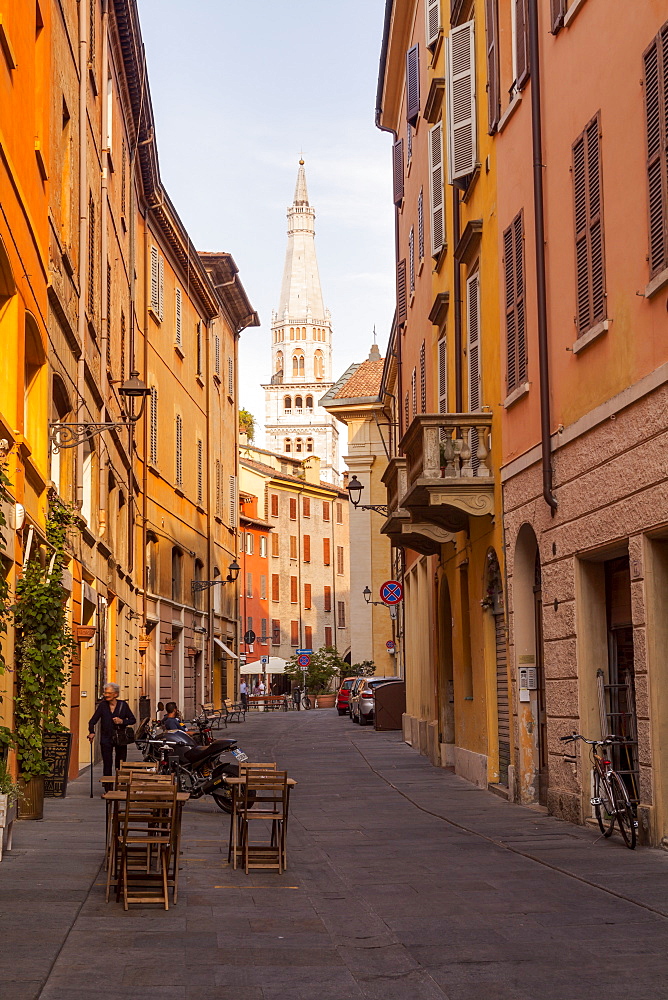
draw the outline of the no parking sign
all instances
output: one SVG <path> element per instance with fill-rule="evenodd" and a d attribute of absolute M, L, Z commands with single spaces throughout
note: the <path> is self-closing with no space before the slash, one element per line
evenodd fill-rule
<path fill-rule="evenodd" d="M 298 663 L 300 667 L 305 668 L 310 665 L 310 655 L 303 654 L 298 657 Z"/>
<path fill-rule="evenodd" d="M 381 600 L 388 605 L 395 605 L 402 601 L 403 595 L 403 587 L 400 582 L 393 580 L 389 580 L 382 584 L 380 591 Z"/>

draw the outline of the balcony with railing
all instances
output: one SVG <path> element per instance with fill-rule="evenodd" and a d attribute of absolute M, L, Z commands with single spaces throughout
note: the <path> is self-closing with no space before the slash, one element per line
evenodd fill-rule
<path fill-rule="evenodd" d="M 449 541 L 454 541 L 454 537 L 450 532 L 435 524 L 422 521 L 414 521 L 409 510 L 403 506 L 403 499 L 407 490 L 407 462 L 406 457 L 401 456 L 391 459 L 382 479 L 387 491 L 388 516 L 380 531 L 387 535 L 394 546 L 405 546 L 426 555 L 439 554 L 441 550 L 441 545 Z"/>

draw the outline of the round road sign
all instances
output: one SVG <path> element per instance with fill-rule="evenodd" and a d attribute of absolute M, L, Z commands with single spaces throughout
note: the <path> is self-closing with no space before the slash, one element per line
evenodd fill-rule
<path fill-rule="evenodd" d="M 386 648 L 389 650 L 394 650 L 395 646 L 395 642 L 392 640 L 388 640 L 386 643 Z"/>
<path fill-rule="evenodd" d="M 310 665 L 310 655 L 303 654 L 298 657 L 298 663 L 300 667 L 305 668 Z"/>
<path fill-rule="evenodd" d="M 398 604 L 403 599 L 403 588 L 401 582 L 390 580 L 383 583 L 380 589 L 380 595 L 381 599 L 385 604 L 392 605 Z"/>

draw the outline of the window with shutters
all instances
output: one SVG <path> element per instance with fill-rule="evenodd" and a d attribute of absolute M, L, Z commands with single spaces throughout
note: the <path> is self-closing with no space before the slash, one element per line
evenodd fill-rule
<path fill-rule="evenodd" d="M 512 0 L 513 53 L 515 78 L 513 86 L 514 90 L 519 91 L 523 89 L 529 78 L 529 51 L 528 28 L 528 0 Z"/>
<path fill-rule="evenodd" d="M 424 235 L 424 219 L 423 196 L 423 189 L 421 188 L 419 192 L 417 206 L 418 238 L 418 258 L 421 263 L 424 259 L 425 252 Z"/>
<path fill-rule="evenodd" d="M 427 0 L 425 5 L 426 23 L 425 37 L 427 46 L 432 50 L 438 40 L 441 28 L 441 19 L 440 6 L 441 0 Z"/>
<path fill-rule="evenodd" d="M 311 556 L 310 548 L 311 540 L 310 535 L 304 535 L 302 540 L 303 560 L 306 563 L 310 562 Z"/>
<path fill-rule="evenodd" d="M 228 357 L 227 361 L 228 373 L 228 379 L 227 394 L 230 399 L 234 399 L 234 381 L 235 383 L 234 374 L 234 360 L 232 357 Z"/>
<path fill-rule="evenodd" d="M 477 154 L 474 21 L 469 21 L 451 30 L 446 40 L 447 66 L 447 99 L 448 179 L 450 183 L 457 179 L 467 177 L 476 169 Z"/>
<path fill-rule="evenodd" d="M 507 378 L 507 388 L 508 394 L 527 380 L 527 359 L 525 314 L 523 220 L 523 215 L 521 211 L 503 234 L 506 322 Z"/>
<path fill-rule="evenodd" d="M 220 380 L 221 374 L 221 344 L 219 335 L 217 333 L 214 338 L 214 377 L 218 380 Z"/>
<path fill-rule="evenodd" d="M 437 356 L 438 360 L 438 398 L 439 402 L 438 409 L 439 413 L 448 413 L 447 394 L 447 342 L 445 336 L 438 340 L 437 348 L 438 352 Z"/>
<path fill-rule="evenodd" d="M 487 75 L 488 111 L 488 130 L 490 135 L 496 132 L 501 115 L 500 69 L 499 54 L 498 7 L 498 0 L 485 0 L 485 11 Z"/>
<path fill-rule="evenodd" d="M 292 620 L 290 624 L 291 628 L 291 647 L 299 647 L 299 621 Z"/>
<path fill-rule="evenodd" d="M 203 349 L 202 326 L 201 321 L 198 320 L 196 332 L 196 374 L 199 378 L 203 373 Z"/>
<path fill-rule="evenodd" d="M 126 216 L 127 190 L 127 153 L 125 139 L 122 139 L 121 150 L 121 215 Z"/>
<path fill-rule="evenodd" d="M 323 521 L 328 522 L 330 519 L 330 505 L 328 501 L 323 501 L 322 508 L 322 513 Z"/>
<path fill-rule="evenodd" d="M 296 560 L 298 556 L 297 547 L 297 535 L 290 535 L 289 542 L 289 547 L 290 559 Z"/>
<path fill-rule="evenodd" d="M 96 52 L 96 10 L 97 0 L 89 0 L 89 28 L 88 51 L 88 65 L 94 69 Z"/>
<path fill-rule="evenodd" d="M 289 503 L 289 514 L 290 520 L 297 520 L 297 502 L 296 498 L 290 498 Z"/>
<path fill-rule="evenodd" d="M 259 551 L 260 557 L 265 558 L 267 557 L 267 537 L 263 534 L 260 538 L 260 549 Z"/>
<path fill-rule="evenodd" d="M 220 460 L 216 460 L 215 465 L 215 513 L 217 517 L 222 518 L 223 514 L 223 479 L 222 464 Z"/>
<path fill-rule="evenodd" d="M 668 267 L 668 23 L 666 23 L 644 54 L 644 82 L 648 195 L 649 239 L 649 265 L 650 277 L 654 277 Z"/>
<path fill-rule="evenodd" d="M 330 586 L 324 586 L 323 597 L 324 601 L 323 610 L 326 612 L 331 612 L 332 608 L 332 590 Z"/>
<path fill-rule="evenodd" d="M 272 543 L 271 545 L 272 553 L 271 551 L 272 557 L 278 557 L 280 553 L 279 549 L 280 547 L 279 539 L 279 535 L 274 532 L 271 536 Z"/>
<path fill-rule="evenodd" d="M 415 292 L 415 240 L 414 227 L 411 227 L 408 240 L 409 256 L 409 290 L 411 295 Z"/>
<path fill-rule="evenodd" d="M 336 502 L 336 524 L 343 524 L 343 506 L 340 502 Z"/>
<path fill-rule="evenodd" d="M 397 263 L 397 324 L 405 323 L 407 316 L 407 300 L 406 277 L 406 260 L 403 259 Z"/>
<path fill-rule="evenodd" d="M 277 603 L 280 599 L 280 578 L 279 574 L 272 574 L 271 581 L 272 601 Z"/>
<path fill-rule="evenodd" d="M 345 628 L 346 624 L 346 610 L 344 601 L 338 601 L 337 604 L 337 624 L 338 628 Z"/>
<path fill-rule="evenodd" d="M 203 441 L 198 439 L 197 442 L 197 502 L 200 507 L 203 503 L 204 496 L 203 479 Z"/>
<path fill-rule="evenodd" d="M 417 369 L 414 367 L 412 371 L 411 380 L 411 395 L 412 415 L 413 419 L 417 413 Z"/>
<path fill-rule="evenodd" d="M 177 288 L 175 290 L 175 343 L 178 347 L 182 347 L 182 294 L 181 289 Z"/>
<path fill-rule="evenodd" d="M 111 264 L 107 260 L 106 281 L 106 364 L 109 371 L 111 370 L 111 317 L 112 295 L 112 271 Z"/>
<path fill-rule="evenodd" d="M 419 67 L 419 46 L 415 45 L 409 49 L 406 55 L 406 119 L 409 125 L 416 126 L 420 112 L 420 90 Z"/>
<path fill-rule="evenodd" d="M 262 618 L 261 621 L 261 634 L 259 638 L 259 642 L 264 645 L 266 645 L 269 637 L 267 631 L 267 619 Z"/>
<path fill-rule="evenodd" d="M 313 633 L 312 626 L 306 625 L 304 628 L 304 634 L 305 648 L 313 648 Z"/>
<path fill-rule="evenodd" d="M 445 244 L 444 188 L 443 167 L 443 130 L 442 121 L 438 123 L 429 129 L 428 140 L 430 186 L 431 246 L 431 253 L 434 258 L 438 257 Z"/>
<path fill-rule="evenodd" d="M 325 638 L 325 647 L 333 647 L 333 632 L 331 626 L 326 626 L 324 630 Z"/>
<path fill-rule="evenodd" d="M 176 486 L 183 486 L 183 423 L 181 415 L 177 413 L 176 418 L 175 441 L 175 476 Z"/>
<path fill-rule="evenodd" d="M 400 205 L 404 195 L 404 167 L 403 140 L 398 140 L 393 147 L 393 200 L 395 205 Z"/>
<path fill-rule="evenodd" d="M 404 426 L 403 428 L 404 434 L 407 429 L 409 425 L 410 421 L 409 398 L 409 394 L 407 390 L 405 394 L 404 407 Z"/>
<path fill-rule="evenodd" d="M 266 600 L 267 593 L 266 580 L 267 580 L 266 575 L 260 575 L 260 600 Z"/>
<path fill-rule="evenodd" d="M 247 572 L 246 577 L 246 595 L 249 599 L 253 597 L 253 578 L 251 572 Z"/>
<path fill-rule="evenodd" d="M 280 645 L 281 641 L 281 633 L 280 620 L 272 619 L 272 645 L 276 646 Z"/>
<path fill-rule="evenodd" d="M 303 497 L 302 504 L 303 508 L 302 513 L 305 518 L 310 518 L 310 497 Z"/>
<path fill-rule="evenodd" d="M 246 554 L 251 555 L 254 553 L 254 534 L 250 531 L 246 531 L 246 544 L 245 548 Z"/>
<path fill-rule="evenodd" d="M 88 238 L 88 313 L 91 318 L 94 316 L 95 303 L 95 271 L 96 249 L 96 229 L 95 206 L 92 193 L 89 198 Z"/>
<path fill-rule="evenodd" d="M 480 347 L 480 276 L 478 270 L 467 278 L 466 287 L 467 349 L 468 385 L 468 412 L 479 412 L 482 405 L 482 381 Z M 473 475 L 478 475 L 480 462 L 478 457 L 479 433 L 475 428 L 470 428 L 469 433 L 469 444 L 471 455 L 471 467 Z"/>
<path fill-rule="evenodd" d="M 150 393 L 150 412 L 149 416 L 150 424 L 150 462 L 155 465 L 158 460 L 158 391 L 156 386 L 152 386 Z"/>
<path fill-rule="evenodd" d="M 579 336 L 606 317 L 605 274 L 600 133 L 600 118 L 598 114 L 588 125 L 573 145 L 573 171 L 577 301 L 577 327 Z"/>
<path fill-rule="evenodd" d="M 229 522 L 231 526 L 236 522 L 237 514 L 237 480 L 236 476 L 229 476 Z"/>
<path fill-rule="evenodd" d="M 323 564 L 328 567 L 331 563 L 331 555 L 330 538 L 323 538 Z"/>
<path fill-rule="evenodd" d="M 312 585 L 307 582 L 304 586 L 304 609 L 311 609 L 312 605 Z"/>
<path fill-rule="evenodd" d="M 342 575 L 344 574 L 344 550 L 343 546 L 337 546 L 337 574 Z"/>
<path fill-rule="evenodd" d="M 410 164 L 412 157 L 413 128 L 413 127 L 407 124 L 406 135 L 406 158 L 407 164 Z"/>
<path fill-rule="evenodd" d="M 270 510 L 271 516 L 277 517 L 279 514 L 279 498 L 277 494 L 270 494 Z"/>
<path fill-rule="evenodd" d="M 550 0 L 550 8 L 551 30 L 552 34 L 557 34 L 559 30 L 563 27 L 564 21 L 564 17 L 567 7 L 567 0 Z"/>
<path fill-rule="evenodd" d="M 125 359 L 126 333 L 126 325 L 125 314 L 123 310 L 121 310 L 120 321 L 120 348 L 119 373 L 121 384 L 125 381 L 126 370 Z"/>
<path fill-rule="evenodd" d="M 163 317 L 164 289 L 164 260 L 160 254 L 157 247 L 152 246 L 150 253 L 150 309 L 157 320 L 162 321 Z"/>
<path fill-rule="evenodd" d="M 420 350 L 420 409 L 421 413 L 426 413 L 427 409 L 426 380 L 426 353 L 425 342 L 423 339 Z"/>

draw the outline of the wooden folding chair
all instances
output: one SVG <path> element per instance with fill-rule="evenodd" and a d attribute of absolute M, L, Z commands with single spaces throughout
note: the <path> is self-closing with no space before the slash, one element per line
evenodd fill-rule
<path fill-rule="evenodd" d="M 117 885 L 117 901 L 123 893 L 124 910 L 128 910 L 129 903 L 149 903 L 162 902 L 165 909 L 169 909 L 168 890 L 168 874 L 170 858 L 174 842 L 174 829 L 177 813 L 177 789 L 175 783 L 170 786 L 154 782 L 145 785 L 140 782 L 131 781 L 128 787 L 123 828 L 118 835 L 120 875 Z M 150 854 L 155 849 L 158 855 L 158 873 L 144 871 L 143 853 L 148 849 Z"/>
<path fill-rule="evenodd" d="M 117 886 L 119 881 L 119 834 L 124 823 L 127 809 L 127 800 L 114 803 L 112 815 L 107 855 L 107 868 L 106 901 L 109 902 L 112 883 Z M 135 787 L 172 789 L 175 785 L 174 775 L 160 775 L 142 772 L 126 771 L 119 770 L 116 775 L 115 790 L 127 792 L 134 779 Z M 149 874 L 151 861 L 151 851 L 148 846 L 145 851 L 145 871 Z M 151 819 L 151 814 L 148 810 L 146 816 L 147 821 Z"/>
<path fill-rule="evenodd" d="M 241 850 L 243 854 L 245 873 L 249 873 L 250 868 L 278 870 L 281 875 L 284 869 L 285 849 L 285 821 L 287 817 L 288 789 L 288 777 L 286 771 L 280 771 L 260 773 L 250 771 L 247 776 L 243 789 L 243 797 L 239 815 L 239 822 L 241 834 Z M 259 820 L 271 824 L 271 842 L 251 844 L 250 829 L 253 822 Z"/>
<path fill-rule="evenodd" d="M 243 786 L 236 788 L 233 800 L 228 847 L 228 864 L 232 859 L 233 869 L 237 867 L 238 846 L 240 841 L 239 814 L 240 800 Z M 239 776 L 242 780 L 250 773 L 274 773 L 277 768 L 276 762 L 253 762 L 247 761 L 239 764 Z"/>

